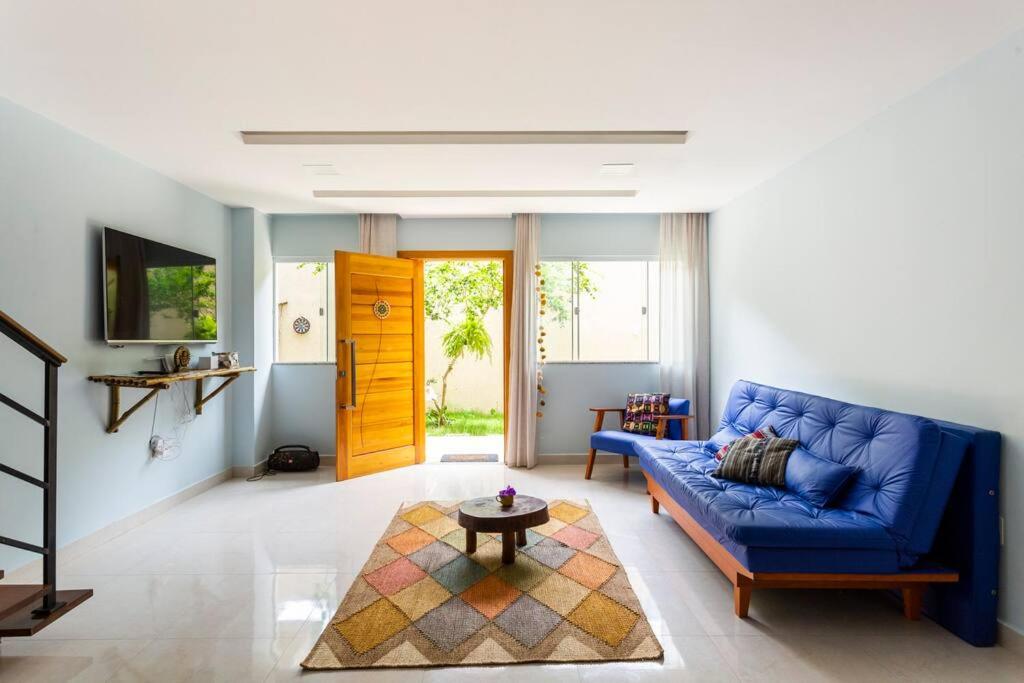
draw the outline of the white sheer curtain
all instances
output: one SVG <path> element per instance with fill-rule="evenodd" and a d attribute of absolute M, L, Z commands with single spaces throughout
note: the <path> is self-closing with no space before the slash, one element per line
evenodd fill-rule
<path fill-rule="evenodd" d="M 660 368 L 661 390 L 679 398 L 690 398 L 691 414 L 696 413 L 696 439 L 706 439 L 710 434 L 710 351 L 707 214 L 699 213 L 662 214 L 660 225 Z"/>
<path fill-rule="evenodd" d="M 536 214 L 520 214 L 516 216 L 513 270 L 513 289 L 510 334 L 509 394 L 505 462 L 508 466 L 533 468 L 536 464 L 537 360 L 538 300 L 535 290 L 537 279 L 534 272 L 538 259 L 539 223 Z"/>
<path fill-rule="evenodd" d="M 397 255 L 397 214 L 359 214 L 360 248 L 363 253 L 394 257 Z"/>

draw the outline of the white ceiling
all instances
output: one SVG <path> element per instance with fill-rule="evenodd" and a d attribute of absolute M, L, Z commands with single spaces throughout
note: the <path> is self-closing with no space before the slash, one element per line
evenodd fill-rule
<path fill-rule="evenodd" d="M 43 0 L 0 0 L 0 94 L 226 203 L 271 212 L 392 212 L 426 215 L 585 211 L 680 211 L 713 210 L 1024 25 L 1024 3 L 1019 0 L 697 0 L 614 2 L 603 0 L 449 0 L 396 2 L 331 0 L 176 0 L 170 2 Z M 690 130 L 686 145 L 578 146 L 243 146 L 238 131 L 245 130 Z M 312 190 L 468 190 L 637 189 L 636 198 L 581 198 L 313 199 Z M 598 174 L 604 162 L 634 162 L 635 174 L 618 178 Z M 301 167 L 303 163 L 333 163 L 340 175 L 316 179 Z"/>

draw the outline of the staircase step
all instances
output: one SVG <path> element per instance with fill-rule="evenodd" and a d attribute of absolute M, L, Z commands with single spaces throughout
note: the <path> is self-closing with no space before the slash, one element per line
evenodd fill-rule
<path fill-rule="evenodd" d="M 37 585 L 33 584 L 23 585 L 0 585 L 0 619 L 18 611 L 26 606 L 31 605 L 41 599 L 48 589 L 47 585 Z"/>
<path fill-rule="evenodd" d="M 57 601 L 66 603 L 46 617 L 34 618 L 31 612 L 42 604 L 39 599 L 0 619 L 0 638 L 7 637 L 19 637 L 32 636 L 40 630 L 63 616 L 93 595 L 93 589 L 73 589 L 69 590 L 58 590 L 56 595 Z"/>

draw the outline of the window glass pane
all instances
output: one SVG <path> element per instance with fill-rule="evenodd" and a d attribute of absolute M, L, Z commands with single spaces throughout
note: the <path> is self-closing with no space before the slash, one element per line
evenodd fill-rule
<path fill-rule="evenodd" d="M 591 262 L 582 264 L 587 268 L 579 271 L 579 314 L 578 318 L 579 344 L 578 361 L 639 361 L 647 359 L 646 309 L 647 281 L 646 262 Z M 585 288 L 589 280 L 590 292 Z"/>
<path fill-rule="evenodd" d="M 334 315 L 333 306 L 333 264 L 326 262 L 314 262 L 296 263 L 275 263 L 276 325 L 276 362 L 333 362 Z"/>
<path fill-rule="evenodd" d="M 566 261 L 562 262 L 543 262 L 542 267 L 543 288 L 549 298 L 546 313 L 542 321 L 547 334 L 544 339 L 548 362 L 653 361 L 658 360 L 658 262 L 639 261 Z"/>
<path fill-rule="evenodd" d="M 574 303 L 572 269 L 572 261 L 542 262 L 541 273 L 542 287 L 547 297 L 547 306 L 540 322 L 544 337 L 544 346 L 548 362 L 565 362 L 574 360 L 574 347 L 573 340 L 574 318 L 573 309 Z"/>

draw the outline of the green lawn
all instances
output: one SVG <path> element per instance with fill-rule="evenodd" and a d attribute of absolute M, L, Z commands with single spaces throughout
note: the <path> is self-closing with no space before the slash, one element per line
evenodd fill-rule
<path fill-rule="evenodd" d="M 442 427 L 437 427 L 429 416 L 427 420 L 427 436 L 462 435 L 482 436 L 489 435 L 499 435 L 503 433 L 503 414 L 496 411 L 486 413 L 478 411 L 449 411 L 449 423 Z"/>

